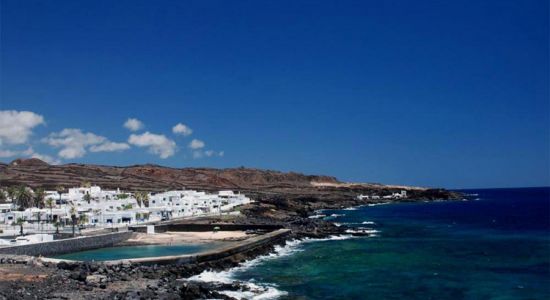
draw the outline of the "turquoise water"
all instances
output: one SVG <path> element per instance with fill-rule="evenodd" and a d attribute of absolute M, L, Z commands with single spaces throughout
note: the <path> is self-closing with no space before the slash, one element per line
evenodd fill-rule
<path fill-rule="evenodd" d="M 510 189 L 467 191 L 472 194 L 467 201 L 383 205 L 350 210 L 325 211 L 326 214 L 346 214 L 330 220 L 354 227 L 368 227 L 379 231 L 378 237 L 356 238 L 302 243 L 294 247 L 291 254 L 263 260 L 249 267 L 231 271 L 231 278 L 275 287 L 286 294 L 282 299 L 550 299 L 550 188 L 537 189 Z M 372 221 L 376 224 L 361 224 Z"/>
<path fill-rule="evenodd" d="M 135 258 L 152 257 L 189 254 L 195 253 L 216 248 L 221 245 L 218 243 L 208 243 L 206 244 L 198 244 L 166 245 L 156 245 L 134 246 L 111 247 L 85 251 L 77 252 L 56 256 L 54 258 L 62 259 L 88 261 L 99 261 L 123 259 Z"/>

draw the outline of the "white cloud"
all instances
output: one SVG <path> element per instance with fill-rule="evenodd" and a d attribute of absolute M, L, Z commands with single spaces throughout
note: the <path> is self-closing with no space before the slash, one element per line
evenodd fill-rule
<path fill-rule="evenodd" d="M 213 157 L 218 156 L 222 157 L 224 154 L 224 152 L 223 151 L 217 152 L 213 150 L 208 150 L 204 151 L 198 150 L 194 150 L 192 153 L 194 159 L 202 158 L 206 156 L 207 157 Z"/>
<path fill-rule="evenodd" d="M 79 129 L 64 129 L 58 133 L 53 133 L 44 139 L 45 142 L 51 146 L 56 147 L 62 147 L 58 154 L 61 157 L 65 159 L 72 159 L 81 157 L 85 155 L 87 146 L 100 144 L 106 141 L 106 138 L 90 133 L 84 133 Z"/>
<path fill-rule="evenodd" d="M 124 127 L 130 130 L 131 131 L 137 131 L 143 128 L 144 126 L 144 124 L 139 120 L 135 118 L 130 118 L 124 123 Z"/>
<path fill-rule="evenodd" d="M 195 150 L 197 149 L 201 149 L 201 148 L 205 147 L 205 143 L 202 141 L 197 139 L 193 139 L 189 144 L 188 147 Z"/>
<path fill-rule="evenodd" d="M 61 157 L 65 159 L 71 159 L 83 157 L 87 153 L 87 149 L 91 146 L 90 151 L 95 152 L 120 151 L 128 149 L 128 145 L 124 143 L 113 143 L 106 138 L 92 133 L 87 133 L 83 132 L 79 129 L 64 129 L 60 132 L 51 134 L 42 140 L 51 146 L 61 149 L 58 154 Z"/>
<path fill-rule="evenodd" d="M 93 152 L 108 152 L 121 151 L 129 149 L 130 147 L 129 145 L 125 143 L 121 143 L 111 142 L 110 141 L 104 143 L 100 145 L 95 145 L 90 147 L 90 151 Z"/>
<path fill-rule="evenodd" d="M 26 156 L 30 156 L 34 154 L 35 153 L 33 148 L 31 147 L 28 148 L 20 153 Z"/>
<path fill-rule="evenodd" d="M 36 158 L 46 162 L 50 164 L 56 165 L 61 164 L 61 160 L 55 158 L 51 156 L 34 152 L 34 148 L 30 147 L 28 149 L 21 152 L 20 154 L 33 158 Z"/>
<path fill-rule="evenodd" d="M 192 134 L 193 130 L 185 124 L 179 123 L 172 128 L 172 132 L 175 134 L 180 134 L 184 136 L 188 136 Z"/>
<path fill-rule="evenodd" d="M 33 128 L 39 125 L 44 124 L 44 120 L 43 116 L 27 111 L 3 110 L 5 111 L 0 111 L 0 145 L 5 144 L 21 144 L 26 143 L 29 137 L 32 133 Z"/>
<path fill-rule="evenodd" d="M 49 164 L 57 165 L 61 164 L 61 161 L 58 159 L 54 158 L 51 156 L 37 153 L 33 153 L 31 156 L 32 158 L 36 158 L 46 162 Z"/>
<path fill-rule="evenodd" d="M 160 158 L 164 159 L 174 155 L 176 150 L 176 143 L 172 140 L 168 138 L 164 135 L 159 134 L 155 134 L 148 132 L 139 135 L 135 134 L 131 134 L 128 140 L 128 143 L 139 147 L 147 147 L 149 152 L 159 156 Z"/>
<path fill-rule="evenodd" d="M 19 156 L 35 158 L 39 159 L 46 162 L 50 164 L 60 164 L 61 162 L 60 160 L 48 155 L 46 155 L 34 152 L 34 148 L 30 147 L 25 150 L 21 151 L 4 150 L 0 150 L 0 158 L 12 157 Z"/>
<path fill-rule="evenodd" d="M 0 148 L 0 158 L 4 158 L 13 157 L 19 154 L 18 153 L 18 152 L 10 150 L 1 150 Z"/>

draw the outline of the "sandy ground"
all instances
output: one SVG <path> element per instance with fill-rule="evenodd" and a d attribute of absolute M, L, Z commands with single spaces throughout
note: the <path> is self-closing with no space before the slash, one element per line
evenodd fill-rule
<path fill-rule="evenodd" d="M 240 241 L 252 237 L 253 235 L 247 234 L 243 231 L 219 231 L 217 232 L 170 232 L 158 233 L 150 235 L 143 233 L 139 233 L 134 237 L 127 240 L 126 243 L 153 244 L 168 244 L 191 243 L 202 243 L 218 241 Z"/>
<path fill-rule="evenodd" d="M 5 265 L 0 267 L 0 282 L 9 281 L 24 281 L 28 282 L 37 281 L 41 281 L 48 276 L 48 273 L 42 270 L 35 269 L 31 269 L 25 266 L 19 265 Z"/>
<path fill-rule="evenodd" d="M 345 182 L 341 183 L 325 182 L 315 182 L 311 181 L 310 184 L 315 187 L 342 187 L 349 188 L 354 187 L 377 188 L 389 188 L 409 190 L 418 190 L 422 191 L 428 188 L 414 186 L 392 185 L 386 185 L 371 183 L 359 183 Z"/>

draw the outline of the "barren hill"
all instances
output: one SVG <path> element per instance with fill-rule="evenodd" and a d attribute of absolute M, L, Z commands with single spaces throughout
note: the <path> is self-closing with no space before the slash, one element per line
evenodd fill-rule
<path fill-rule="evenodd" d="M 310 187 L 312 182 L 339 183 L 334 177 L 324 176 L 306 175 L 295 173 L 284 173 L 276 171 L 243 168 L 223 169 L 201 168 L 184 168 L 178 169 L 148 164 L 123 167 L 80 164 L 50 165 L 38 159 L 18 159 L 8 164 L 0 163 L 0 184 L 5 185 L 17 185 L 22 184 L 34 187 L 40 187 L 52 188 L 59 185 L 67 187 L 77 186 L 86 181 L 107 188 L 120 188 L 126 190 L 144 190 L 151 191 L 178 188 L 187 188 L 211 190 L 226 189 L 248 190 L 253 189 L 290 188 Z"/>
<path fill-rule="evenodd" d="M 211 168 L 172 168 L 149 164 L 123 167 L 83 164 L 50 165 L 38 159 L 18 159 L 8 164 L 0 163 L 0 186 L 23 185 L 52 189 L 58 186 L 71 187 L 80 185 L 84 182 L 88 182 L 107 188 L 120 188 L 124 190 L 131 190 L 156 191 L 185 188 L 211 191 L 223 189 L 230 189 L 244 192 L 263 202 L 299 201 L 312 202 L 328 202 L 353 201 L 358 194 L 363 193 L 376 192 L 380 194 L 406 189 L 412 197 L 428 199 L 457 197 L 453 193 L 440 189 L 428 189 L 398 186 L 388 186 L 376 184 L 352 184 L 339 182 L 336 178 L 330 176 L 312 175 L 306 175 L 292 172 L 286 173 L 276 171 L 245 168 L 215 169 Z"/>

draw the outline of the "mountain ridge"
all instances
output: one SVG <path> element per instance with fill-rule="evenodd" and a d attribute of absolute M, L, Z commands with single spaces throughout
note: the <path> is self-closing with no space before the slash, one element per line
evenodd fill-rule
<path fill-rule="evenodd" d="M 123 190 L 156 192 L 165 190 L 190 189 L 214 192 L 220 190 L 231 190 L 243 192 L 261 203 L 285 209 L 316 209 L 334 207 L 350 206 L 380 202 L 382 200 L 358 200 L 357 195 L 364 194 L 384 196 L 403 190 L 407 190 L 407 199 L 384 200 L 383 202 L 446 199 L 456 199 L 462 196 L 458 193 L 447 190 L 371 183 L 347 183 L 339 181 L 336 177 L 324 175 L 309 175 L 293 172 L 284 172 L 240 167 L 223 169 L 207 168 L 175 168 L 149 164 L 126 166 L 113 166 L 73 163 L 61 165 L 50 165 L 37 159 L 17 159 L 8 164 L 0 163 L 0 186 L 26 185 L 33 188 L 40 187 L 54 190 L 58 185 L 67 188 L 82 185 L 83 181 L 109 189 L 119 188 Z"/>
<path fill-rule="evenodd" d="M 190 167 L 178 168 L 152 164 L 137 164 L 126 166 L 115 166 L 92 164 L 71 163 L 60 165 L 51 165 L 37 158 L 16 159 L 9 163 L 0 163 L 0 183 L 4 185 L 24 184 L 34 187 L 52 187 L 51 184 L 71 186 L 86 181 L 106 187 L 118 187 L 130 190 L 138 188 L 130 179 L 146 179 L 153 183 L 159 183 L 158 188 L 162 189 L 168 187 L 190 185 L 189 188 L 199 186 L 203 188 L 208 188 L 208 181 L 214 189 L 219 185 L 237 188 L 248 188 L 253 185 L 258 187 L 272 183 L 279 184 L 284 183 L 288 184 L 293 183 L 297 185 L 308 185 L 311 181 L 338 184 L 342 183 L 333 176 L 319 175 L 308 175 L 296 172 L 285 172 L 253 168 L 224 168 Z M 155 189 L 151 184 L 145 184 L 141 189 L 146 190 Z M 105 176 L 112 179 L 108 182 L 104 182 Z M 46 175 L 54 175 L 53 179 L 48 179 Z M 172 183 L 167 186 L 168 182 Z"/>

